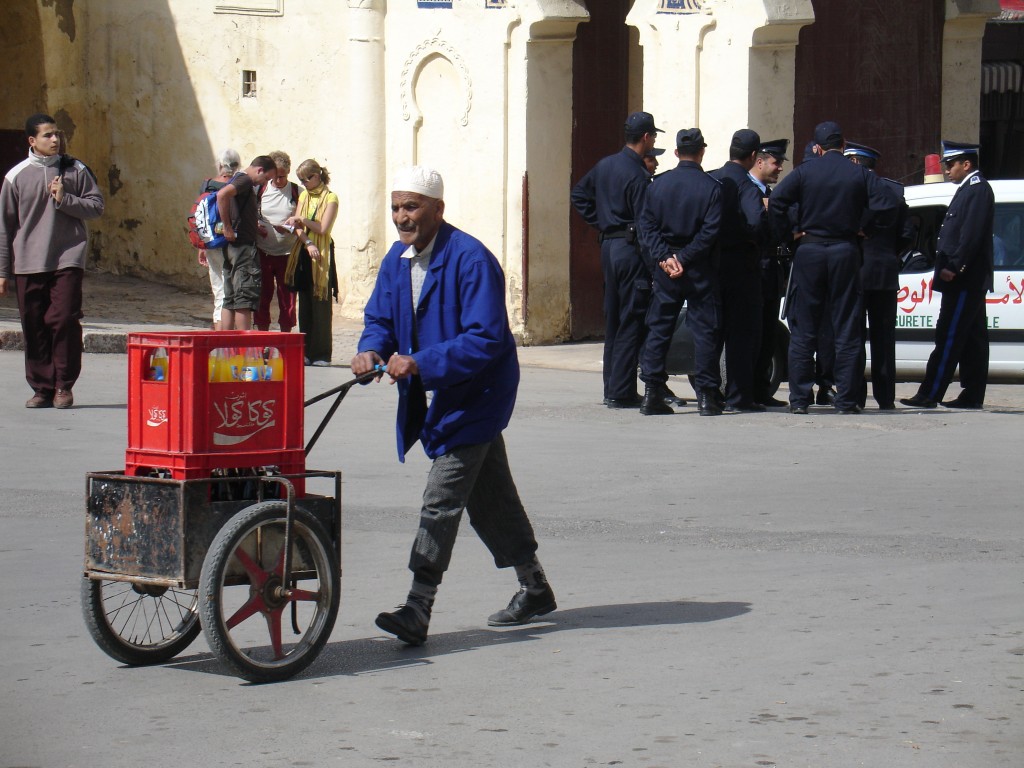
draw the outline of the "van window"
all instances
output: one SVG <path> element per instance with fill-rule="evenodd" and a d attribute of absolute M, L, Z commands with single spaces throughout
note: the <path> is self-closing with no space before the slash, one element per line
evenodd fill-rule
<path fill-rule="evenodd" d="M 934 267 L 937 240 L 947 207 L 943 205 L 911 207 L 908 216 L 908 224 L 911 234 L 911 243 L 901 256 L 901 273 L 931 272 Z"/>
<path fill-rule="evenodd" d="M 994 234 L 993 240 L 994 250 L 994 268 L 1010 269 L 1024 267 L 1024 218 L 1024 203 L 1004 203 L 995 205 Z"/>

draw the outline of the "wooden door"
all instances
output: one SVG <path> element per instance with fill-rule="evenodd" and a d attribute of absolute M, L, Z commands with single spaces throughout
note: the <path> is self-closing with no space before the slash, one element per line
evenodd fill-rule
<path fill-rule="evenodd" d="M 624 143 L 623 127 L 627 114 L 629 71 L 629 30 L 624 21 L 633 0 L 591 0 L 587 3 L 590 21 L 579 25 L 573 51 L 573 116 L 571 184 L 575 185 L 601 158 L 620 149 Z M 603 282 L 597 233 L 573 210 L 570 219 L 570 332 L 573 340 L 603 336 Z"/>

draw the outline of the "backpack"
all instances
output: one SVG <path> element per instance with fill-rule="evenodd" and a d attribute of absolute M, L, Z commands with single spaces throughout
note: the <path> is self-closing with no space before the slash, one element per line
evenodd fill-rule
<path fill-rule="evenodd" d="M 188 233 L 191 245 L 197 249 L 219 248 L 225 246 L 227 242 L 223 235 L 215 230 L 221 221 L 217 203 L 217 190 L 225 186 L 224 182 L 207 179 L 202 186 L 201 191 L 193 203 L 187 217 Z"/>

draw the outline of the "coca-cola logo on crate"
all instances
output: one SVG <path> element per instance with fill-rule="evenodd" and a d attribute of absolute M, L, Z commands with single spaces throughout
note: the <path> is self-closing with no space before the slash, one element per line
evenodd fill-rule
<path fill-rule="evenodd" d="M 213 444 L 218 445 L 239 445 L 260 432 L 275 425 L 275 413 L 276 399 L 250 399 L 247 393 L 243 392 L 225 397 L 221 402 L 212 402 L 220 423 L 213 426 Z"/>

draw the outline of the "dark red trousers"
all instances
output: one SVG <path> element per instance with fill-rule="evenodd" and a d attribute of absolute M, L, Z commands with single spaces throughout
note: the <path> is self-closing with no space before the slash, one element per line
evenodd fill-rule
<path fill-rule="evenodd" d="M 276 290 L 279 310 L 278 321 L 282 332 L 290 332 L 296 323 L 296 294 L 285 287 L 285 273 L 288 260 L 288 255 L 276 256 L 259 251 L 262 279 L 260 303 L 253 319 L 255 327 L 260 330 L 269 330 L 271 319 L 271 304 Z"/>
<path fill-rule="evenodd" d="M 56 389 L 71 390 L 81 373 L 83 345 L 82 318 L 82 284 L 84 272 L 81 268 L 68 268 L 53 272 L 19 275 L 14 275 L 25 343 L 25 366 L 27 383 L 37 393 L 51 398 Z"/>

